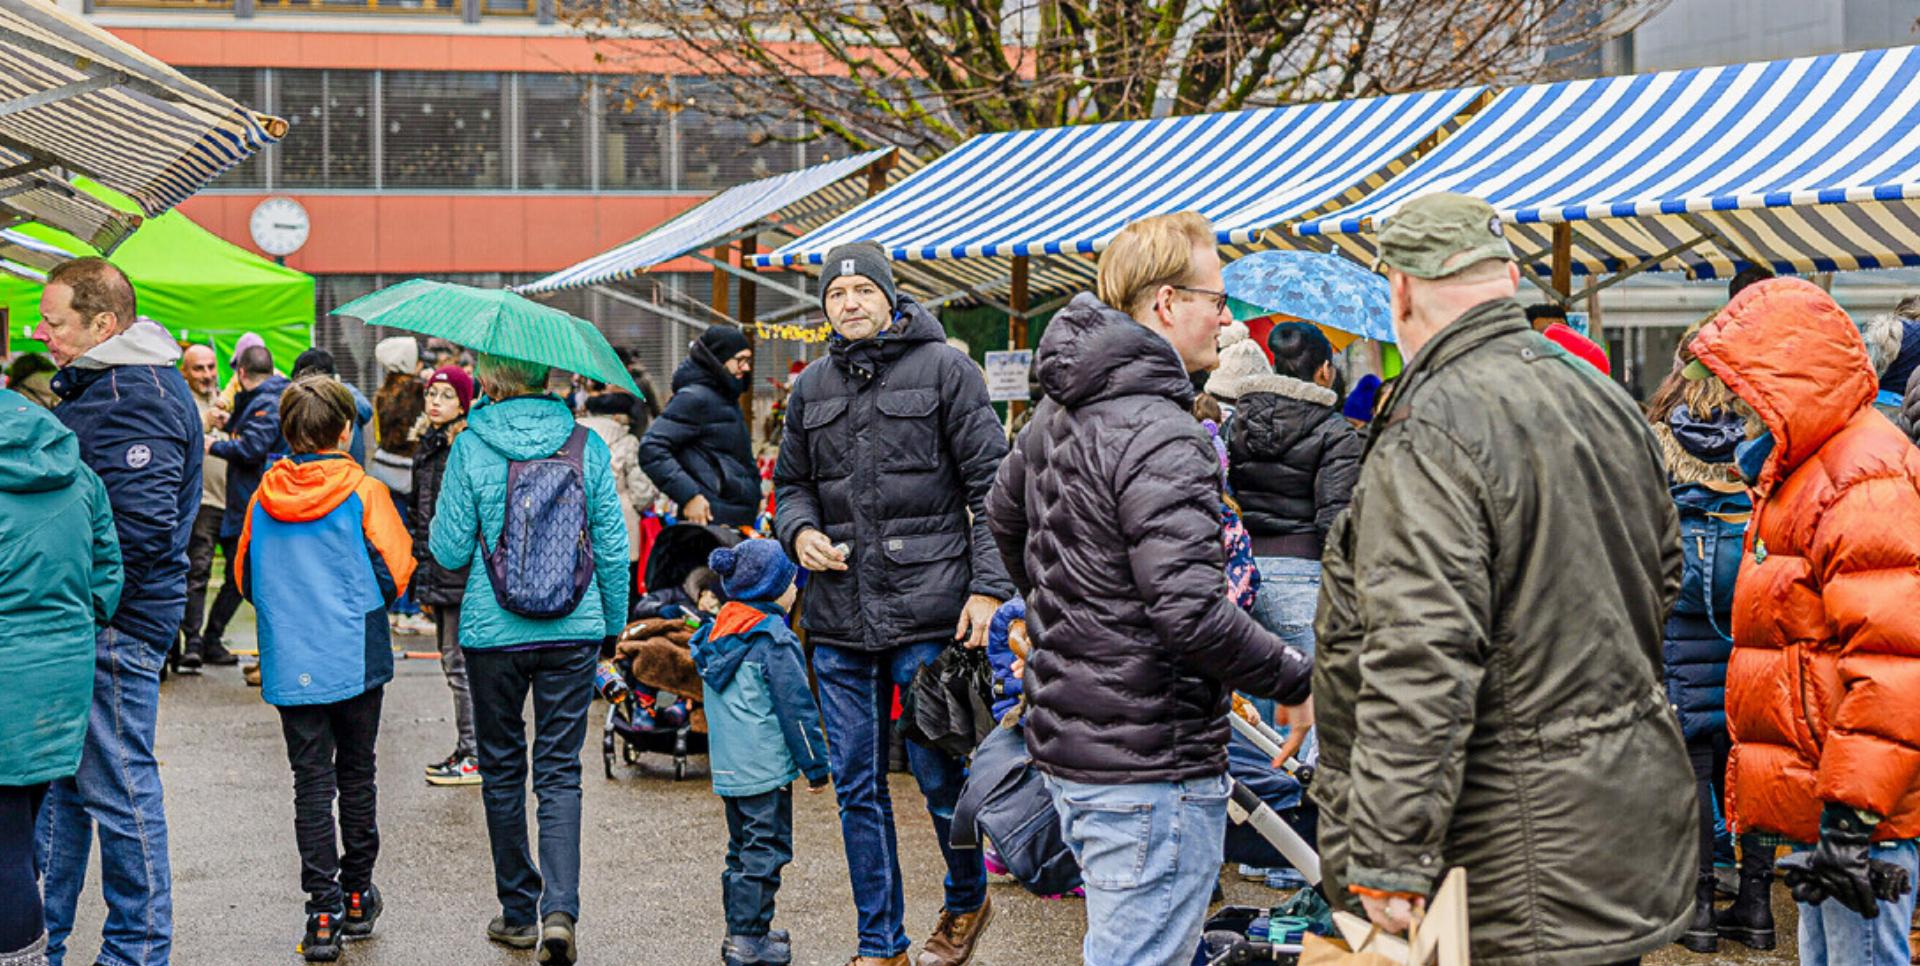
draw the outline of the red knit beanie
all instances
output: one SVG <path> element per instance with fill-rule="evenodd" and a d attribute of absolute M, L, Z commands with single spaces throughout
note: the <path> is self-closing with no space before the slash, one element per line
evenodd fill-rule
<path fill-rule="evenodd" d="M 453 388 L 459 401 L 462 414 L 466 413 L 470 408 L 474 394 L 474 386 L 471 376 L 464 370 L 456 366 L 446 366 L 435 370 L 425 382 L 425 387 L 429 388 L 438 384 L 447 384 Z"/>

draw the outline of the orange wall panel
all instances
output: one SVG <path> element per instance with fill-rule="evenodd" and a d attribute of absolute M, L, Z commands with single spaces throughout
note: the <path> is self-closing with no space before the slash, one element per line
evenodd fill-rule
<path fill-rule="evenodd" d="M 308 244 L 287 259 L 287 265 L 314 274 L 410 274 L 487 272 L 542 273 L 553 271 L 608 249 L 661 224 L 702 200 L 699 196 L 599 196 L 575 194 L 466 195 L 396 194 L 286 194 L 307 208 L 312 226 Z M 183 213 L 220 237 L 256 253 L 247 222 L 265 193 L 195 195 L 179 207 Z M 662 268 L 675 271 L 703 271 L 698 263 L 684 259 Z"/>

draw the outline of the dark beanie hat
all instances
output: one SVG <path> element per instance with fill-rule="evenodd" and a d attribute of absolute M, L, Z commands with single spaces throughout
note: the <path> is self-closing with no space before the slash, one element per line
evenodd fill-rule
<path fill-rule="evenodd" d="M 1382 382 L 1378 376 L 1368 373 L 1359 379 L 1349 394 L 1343 407 L 1342 413 L 1346 418 L 1370 423 Z"/>
<path fill-rule="evenodd" d="M 722 548 L 712 551 L 708 559 L 708 566 L 721 576 L 727 597 L 737 601 L 770 601 L 779 598 L 794 581 L 798 568 L 786 555 L 780 543 L 770 539 L 750 539 L 732 548 Z"/>
<path fill-rule="evenodd" d="M 740 352 L 752 348 L 744 332 L 738 328 L 726 325 L 712 325 L 702 332 L 697 341 L 709 351 L 718 362 L 725 363 Z"/>
<path fill-rule="evenodd" d="M 864 276 L 874 282 L 885 293 L 890 307 L 898 305 L 898 298 L 889 257 L 886 252 L 878 243 L 871 241 L 859 241 L 841 245 L 829 251 L 824 260 L 820 284 L 821 298 L 823 307 L 827 288 L 839 277 L 849 275 Z"/>
<path fill-rule="evenodd" d="M 586 400 L 585 409 L 591 415 L 603 416 L 618 415 L 633 416 L 635 397 L 623 392 L 607 392 L 590 396 Z"/>
<path fill-rule="evenodd" d="M 331 376 L 337 375 L 336 363 L 330 352 L 320 348 L 310 348 L 297 355 L 291 372 L 294 378 L 307 374 L 310 370 Z"/>
<path fill-rule="evenodd" d="M 464 370 L 456 366 L 446 366 L 435 370 L 424 382 L 423 389 L 439 384 L 447 384 L 453 388 L 459 400 L 462 413 L 466 412 L 470 409 L 474 393 L 474 384 L 470 375 Z"/>

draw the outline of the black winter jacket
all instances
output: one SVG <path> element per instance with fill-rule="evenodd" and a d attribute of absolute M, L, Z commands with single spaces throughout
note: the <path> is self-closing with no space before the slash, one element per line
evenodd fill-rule
<path fill-rule="evenodd" d="M 1359 470 L 1363 442 L 1336 407 L 1337 397 L 1333 391 L 1299 379 L 1273 374 L 1249 378 L 1229 425 L 1229 478 L 1251 537 L 1312 536 L 1316 546 L 1323 542 L 1337 514 L 1347 507 Z"/>
<path fill-rule="evenodd" d="M 1015 594 L 986 523 L 986 500 L 1008 445 L 989 400 L 982 372 L 968 357 L 945 344 L 945 330 L 930 314 L 902 295 L 890 331 L 856 343 L 832 337 L 828 357 L 813 362 L 795 381 L 787 405 L 785 435 L 775 472 L 777 537 L 795 559 L 794 541 L 806 528 L 818 529 L 835 542 L 852 544 L 850 570 L 811 574 L 802 617 L 811 642 L 869 651 L 931 641 L 952 641 L 964 602 L 975 593 L 1004 601 Z"/>
<path fill-rule="evenodd" d="M 689 357 L 677 368 L 672 381 L 673 395 L 661 415 L 647 429 L 639 444 L 642 471 L 671 499 L 682 506 L 701 494 L 708 497 L 715 523 L 733 526 L 752 526 L 758 517 L 762 493 L 747 421 L 737 400 L 745 388 L 697 341 Z"/>
<path fill-rule="evenodd" d="M 199 414 L 186 383 L 174 365 L 180 353 L 172 337 L 153 323 L 141 322 L 53 376 L 50 387 L 62 401 L 54 411 L 60 422 L 77 434 L 82 461 L 99 476 L 106 489 L 121 550 L 126 582 L 110 626 L 163 650 L 179 630 L 187 598 L 188 546 L 201 498 L 202 432 Z M 95 356 L 116 360 L 102 367 L 89 361 Z"/>
<path fill-rule="evenodd" d="M 280 396 L 291 383 L 286 377 L 274 373 L 254 389 L 237 395 L 234 406 L 235 414 L 228 424 L 229 438 L 215 442 L 207 452 L 227 461 L 226 505 L 220 535 L 223 539 L 239 536 L 245 523 L 249 505 L 268 466 L 287 454 L 287 444 L 280 430 Z"/>
<path fill-rule="evenodd" d="M 412 492 L 414 507 L 407 520 L 409 531 L 413 541 L 413 555 L 419 563 L 409 586 L 416 603 L 434 606 L 460 605 L 470 569 L 448 570 L 439 564 L 429 549 L 430 529 L 453 440 L 464 427 L 464 418 L 453 424 L 457 429 L 450 435 L 446 427 L 432 426 L 418 440 L 412 464 Z"/>
<path fill-rule="evenodd" d="M 1227 770 L 1228 696 L 1235 689 L 1296 704 L 1307 696 L 1311 662 L 1230 603 L 1225 584 L 1219 466 L 1207 435 L 1189 413 L 1195 390 L 1169 342 L 1085 293 L 1053 318 L 1038 349 L 1037 364 L 1046 395 L 1000 472 L 989 503 L 988 517 L 1009 570 L 1025 597 L 1035 647 L 1022 684 L 1032 707 L 1026 738 L 1037 765 L 1057 778 L 1114 784 L 1172 781 L 1218 776 Z"/>

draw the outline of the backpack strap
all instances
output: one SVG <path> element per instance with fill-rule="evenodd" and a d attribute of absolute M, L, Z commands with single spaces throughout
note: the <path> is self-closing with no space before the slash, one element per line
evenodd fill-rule
<path fill-rule="evenodd" d="M 583 480 L 585 476 L 584 467 L 584 451 L 586 443 L 587 427 L 576 425 L 567 440 L 555 455 L 573 466 L 576 471 L 580 472 Z"/>

